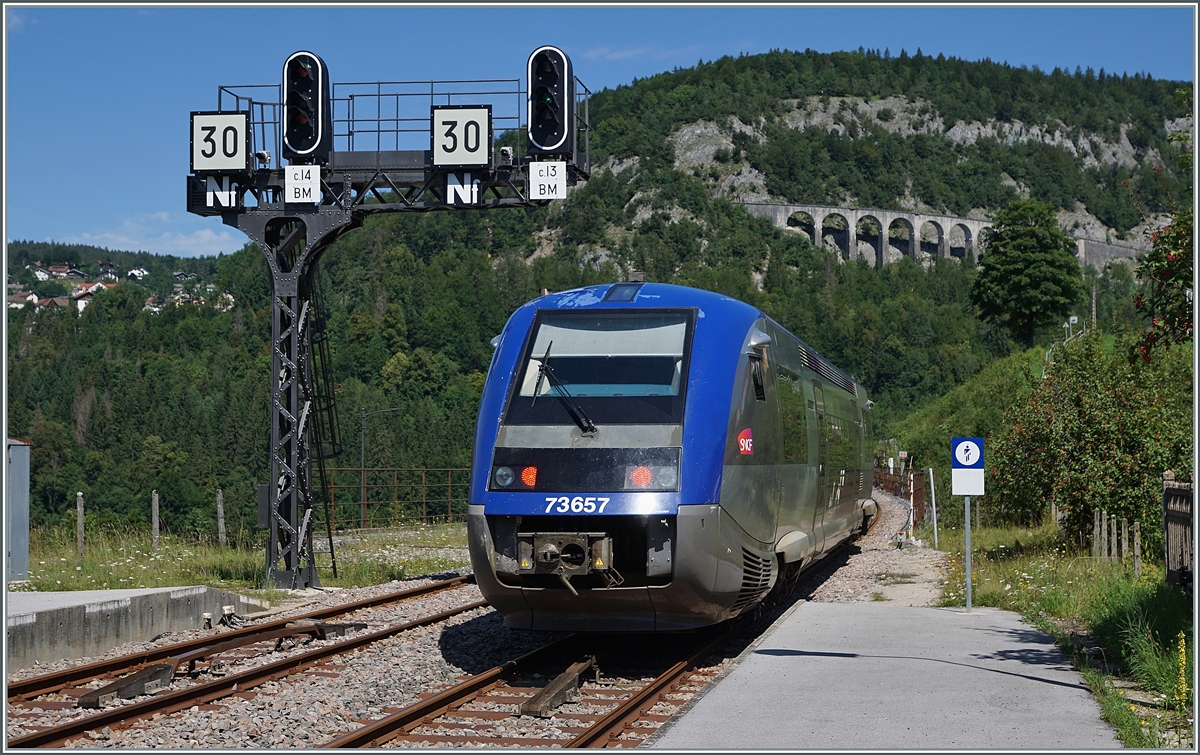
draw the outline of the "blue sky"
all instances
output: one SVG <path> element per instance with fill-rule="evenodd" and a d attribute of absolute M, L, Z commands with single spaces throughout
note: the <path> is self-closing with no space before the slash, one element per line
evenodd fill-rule
<path fill-rule="evenodd" d="M 1111 73 L 1148 73 L 1156 78 L 1192 81 L 1195 63 L 1194 10 L 1191 6 L 1067 7 L 816 7 L 794 6 L 557 7 L 553 6 L 429 7 L 314 7 L 263 6 L 67 7 L 6 5 L 5 10 L 5 239 L 92 244 L 113 249 L 193 256 L 235 251 L 247 238 L 216 219 L 189 215 L 184 208 L 185 177 L 189 169 L 189 112 L 215 109 L 217 85 L 277 83 L 283 60 L 294 50 L 309 49 L 324 57 L 334 82 L 521 77 L 528 53 L 541 44 L 559 45 L 572 57 L 576 74 L 593 92 L 719 57 L 779 49 L 829 51 L 875 48 L 994 61 L 1043 69 L 1089 67 Z"/>

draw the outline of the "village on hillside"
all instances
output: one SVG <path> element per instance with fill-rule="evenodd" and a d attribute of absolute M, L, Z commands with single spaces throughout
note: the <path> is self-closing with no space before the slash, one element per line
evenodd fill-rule
<path fill-rule="evenodd" d="M 98 261 L 99 275 L 91 275 L 71 265 L 43 265 L 39 260 L 24 267 L 39 281 L 58 280 L 70 290 L 67 296 L 39 296 L 26 285 L 12 282 L 12 275 L 8 277 L 7 303 L 10 309 L 32 306 L 35 312 L 47 308 L 75 307 L 78 312 L 82 313 L 96 294 L 119 285 L 122 275 L 117 265 L 106 261 Z M 172 274 L 176 281 L 171 295 L 146 297 L 144 308 L 156 314 L 165 307 L 190 305 L 199 306 L 210 304 L 219 311 L 230 311 L 236 302 L 228 292 L 217 294 L 215 284 L 199 284 L 197 273 L 177 271 Z M 150 273 L 141 266 L 125 271 L 125 280 L 141 281 Z"/>

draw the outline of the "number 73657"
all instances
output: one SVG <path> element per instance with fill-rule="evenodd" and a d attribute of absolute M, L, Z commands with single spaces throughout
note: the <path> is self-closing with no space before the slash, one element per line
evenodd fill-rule
<path fill-rule="evenodd" d="M 545 499 L 548 504 L 544 513 L 596 513 L 602 513 L 610 500 L 610 497 L 578 496 L 573 497 L 563 496 L 550 496 Z"/>

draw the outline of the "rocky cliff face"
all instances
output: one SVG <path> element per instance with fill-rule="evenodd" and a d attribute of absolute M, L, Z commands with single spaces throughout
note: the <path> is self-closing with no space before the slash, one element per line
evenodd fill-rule
<path fill-rule="evenodd" d="M 868 124 L 905 137 L 920 134 L 947 139 L 957 144 L 971 144 L 981 139 L 993 139 L 1004 144 L 1036 142 L 1061 148 L 1082 159 L 1084 167 L 1115 166 L 1133 169 L 1144 163 L 1161 164 L 1164 158 L 1155 149 L 1137 150 L 1126 136 L 1132 125 L 1121 125 L 1119 141 L 1112 142 L 1099 135 L 1081 133 L 1057 121 L 1051 124 L 1026 124 L 1019 121 L 981 123 L 960 121 L 948 126 L 929 102 L 896 96 L 867 101 L 852 97 L 815 97 L 787 102 L 791 109 L 781 119 L 790 128 L 800 130 L 812 128 L 843 134 L 852 128 L 855 133 Z M 745 133 L 764 143 L 767 138 L 759 124 L 747 124 L 735 117 L 726 125 L 703 120 L 683 127 L 671 135 L 676 167 L 706 179 L 712 187 L 713 195 L 744 202 L 782 201 L 767 192 L 763 175 L 745 162 L 721 158 L 735 153 L 733 133 Z M 1074 210 L 1058 212 L 1062 227 L 1076 237 L 1099 241 L 1114 241 L 1116 234 L 1078 203 Z M 1145 229 L 1161 227 L 1162 215 L 1134 228 L 1122 243 L 1141 248 L 1147 246 Z M 1165 133 L 1192 129 L 1191 117 L 1164 121 Z M 908 194 L 900 201 L 905 210 L 938 211 Z M 1009 178 L 1009 182 L 1021 196 L 1028 196 L 1028 188 Z M 969 217 L 986 218 L 991 213 L 979 207 L 970 211 Z"/>

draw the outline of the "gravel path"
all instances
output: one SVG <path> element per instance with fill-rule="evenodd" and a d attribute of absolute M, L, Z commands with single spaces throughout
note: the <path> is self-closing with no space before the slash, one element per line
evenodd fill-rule
<path fill-rule="evenodd" d="M 941 596 L 946 564 L 946 554 L 927 547 L 897 547 L 896 535 L 904 529 L 908 514 L 908 505 L 904 500 L 877 489 L 872 493 L 881 510 L 880 518 L 870 532 L 839 552 L 830 555 L 800 586 L 801 596 L 809 601 L 831 603 L 852 603 L 873 602 L 925 606 L 935 605 Z"/>

